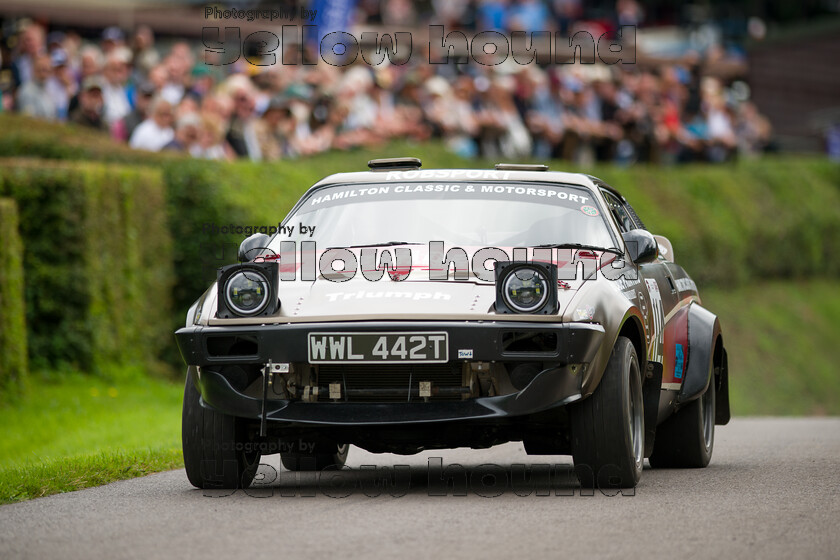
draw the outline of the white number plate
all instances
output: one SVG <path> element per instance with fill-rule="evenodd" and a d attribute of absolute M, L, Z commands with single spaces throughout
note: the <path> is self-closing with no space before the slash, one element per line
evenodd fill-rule
<path fill-rule="evenodd" d="M 308 355 L 310 363 L 401 363 L 405 362 L 418 363 L 444 363 L 448 361 L 448 336 L 446 332 L 392 332 L 370 333 L 343 333 L 328 332 L 324 333 L 308 333 Z"/>

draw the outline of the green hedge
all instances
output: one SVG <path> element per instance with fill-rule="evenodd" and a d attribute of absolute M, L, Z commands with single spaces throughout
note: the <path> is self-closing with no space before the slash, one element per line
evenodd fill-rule
<path fill-rule="evenodd" d="M 172 293 L 175 313 L 173 323 L 183 326 L 184 316 L 189 307 L 207 288 L 216 277 L 215 269 L 225 264 L 236 262 L 236 250 L 239 237 L 227 235 L 219 236 L 205 231 L 205 224 L 217 224 L 236 223 L 244 217 L 241 209 L 228 204 L 224 189 L 235 189 L 236 185 L 220 179 L 224 164 L 197 160 L 185 160 L 176 165 L 167 165 L 162 168 L 164 182 L 167 188 L 169 227 L 175 242 L 173 249 L 174 268 L 177 280 Z"/>
<path fill-rule="evenodd" d="M 155 153 L 132 149 L 125 145 L 113 141 L 107 134 L 73 125 L 61 125 L 14 114 L 0 113 L 0 157 L 34 157 L 53 160 L 92 161 L 135 164 L 156 169 L 161 173 L 166 198 L 167 224 L 175 242 L 172 248 L 172 262 L 177 279 L 171 294 L 173 308 L 166 322 L 171 329 L 182 323 L 184 315 L 189 306 L 215 277 L 214 268 L 235 261 L 235 251 L 232 247 L 238 245 L 239 237 L 207 235 L 203 231 L 203 223 L 222 224 L 245 219 L 247 212 L 237 212 L 238 206 L 230 206 L 228 198 L 220 192 L 221 188 L 236 188 L 236 182 L 220 181 L 219 177 L 226 165 L 215 162 L 198 160 L 172 153 Z M 171 361 L 180 362 L 176 352 L 169 350 L 165 356 Z"/>
<path fill-rule="evenodd" d="M 125 144 L 113 141 L 107 133 L 72 124 L 61 125 L 17 114 L 0 112 L 0 157 L 37 157 L 50 159 L 89 160 L 125 163 L 140 163 L 154 165 L 179 159 L 176 155 L 165 153 L 156 153 L 132 149 Z"/>
<path fill-rule="evenodd" d="M 85 371 L 105 373 L 111 364 L 132 365 L 154 369 L 160 367 L 159 358 L 172 348 L 171 293 L 173 280 L 172 263 L 172 243 L 167 224 L 165 190 L 160 171 L 149 167 L 130 167 L 88 162 L 51 162 L 28 159 L 0 159 L 0 194 L 16 199 L 20 213 L 20 230 L 26 246 L 23 262 L 26 275 L 25 293 L 30 359 L 33 367 L 46 368 L 68 364 Z"/>
<path fill-rule="evenodd" d="M 18 231 L 19 223 L 17 207 L 14 200 L 0 197 L 0 396 L 19 394 L 24 388 L 28 370 L 27 357 L 27 343 L 24 304 L 23 250 L 20 236 Z"/>

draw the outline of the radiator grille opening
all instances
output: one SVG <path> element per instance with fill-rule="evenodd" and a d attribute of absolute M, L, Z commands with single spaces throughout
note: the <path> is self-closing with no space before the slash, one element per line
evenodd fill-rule
<path fill-rule="evenodd" d="M 425 400 L 419 396 L 419 385 L 420 381 L 431 382 L 432 390 L 430 401 L 453 400 L 461 400 L 466 390 L 462 388 L 461 364 L 419 364 L 415 365 L 403 364 L 321 364 L 318 369 L 318 385 L 322 387 L 327 386 L 331 383 L 340 383 L 342 387 L 342 401 L 359 402 L 420 402 Z"/>

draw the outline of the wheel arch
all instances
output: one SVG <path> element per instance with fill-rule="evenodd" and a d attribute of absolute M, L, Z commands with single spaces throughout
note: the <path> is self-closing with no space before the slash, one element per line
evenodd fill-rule
<path fill-rule="evenodd" d="M 722 335 L 718 317 L 697 303 L 692 303 L 689 309 L 688 322 L 688 348 L 684 378 L 678 397 L 678 403 L 683 404 L 699 398 L 706 390 L 714 376 L 715 370 L 715 355 L 719 352 L 721 363 L 725 354 L 722 343 Z"/>
<path fill-rule="evenodd" d="M 613 344 L 617 341 L 618 337 L 623 336 L 629 339 L 635 347 L 640 364 L 640 369 L 644 371 L 647 361 L 647 347 L 646 338 L 644 334 L 644 327 L 640 316 L 630 311 L 619 329 Z"/>
<path fill-rule="evenodd" d="M 646 341 L 644 327 L 640 311 L 632 305 L 628 305 L 624 309 L 622 321 L 616 321 L 611 324 L 607 321 L 602 322 L 606 332 L 598 352 L 590 367 L 592 372 L 584 381 L 582 389 L 585 396 L 592 394 L 600 383 L 602 377 L 614 347 L 620 336 L 625 336 L 630 340 L 636 350 L 640 368 L 643 372 L 647 361 L 646 350 Z M 621 309 L 615 309 L 615 313 L 621 313 Z"/>

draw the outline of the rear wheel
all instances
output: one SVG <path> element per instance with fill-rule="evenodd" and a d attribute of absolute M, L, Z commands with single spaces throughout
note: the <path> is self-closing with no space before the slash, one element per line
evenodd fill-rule
<path fill-rule="evenodd" d="M 182 415 L 182 442 L 185 468 L 189 482 L 200 489 L 221 488 L 228 489 L 247 488 L 253 480 L 260 461 L 260 453 L 255 442 L 249 438 L 249 431 L 245 420 L 224 414 L 201 406 L 199 393 L 188 372 L 185 387 Z"/>
<path fill-rule="evenodd" d="M 635 347 L 627 337 L 618 337 L 601 381 L 592 395 L 571 407 L 570 412 L 572 443 L 572 451 L 577 475 L 583 487 L 616 488 L 634 487 L 639 481 L 643 465 L 644 443 L 644 413 L 640 367 Z"/>
<path fill-rule="evenodd" d="M 307 450 L 301 450 L 294 452 L 281 452 L 281 461 L 284 467 L 291 471 L 320 471 L 332 466 L 339 467 L 344 466 L 348 455 L 349 445 L 323 441 L 310 442 L 311 449 Z"/>
<path fill-rule="evenodd" d="M 653 452 L 649 459 L 651 466 L 657 468 L 703 468 L 709 464 L 713 452 L 715 421 L 715 394 L 713 378 L 703 395 L 675 413 L 657 428 Z"/>

